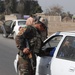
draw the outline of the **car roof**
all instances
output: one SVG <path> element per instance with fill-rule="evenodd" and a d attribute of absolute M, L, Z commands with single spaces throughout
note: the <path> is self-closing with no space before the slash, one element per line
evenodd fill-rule
<path fill-rule="evenodd" d="M 75 31 L 67 31 L 65 32 L 59 32 L 58 36 L 59 35 L 64 35 L 69 36 L 67 35 L 71 36 L 69 35 L 75 35 Z"/>
<path fill-rule="evenodd" d="M 47 36 L 49 37 L 42 42 L 46 42 L 50 37 L 54 35 L 55 36 L 60 36 L 58 35 L 67 36 L 73 36 L 71 35 L 75 36 L 75 31 L 67 31 L 63 32 L 59 31 L 52 34 L 53 35 Z"/>
<path fill-rule="evenodd" d="M 62 32 L 64 31 L 60 31 L 56 32 L 52 35 L 75 35 L 75 31 L 68 31 Z"/>
<path fill-rule="evenodd" d="M 15 21 L 27 21 L 24 19 L 18 19 L 16 20 L 12 20 Z"/>

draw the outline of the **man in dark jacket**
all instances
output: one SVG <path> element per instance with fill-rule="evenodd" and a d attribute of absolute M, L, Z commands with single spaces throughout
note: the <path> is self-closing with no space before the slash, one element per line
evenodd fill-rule
<path fill-rule="evenodd" d="M 32 25 L 30 25 L 25 28 L 20 29 L 20 31 L 16 37 L 15 39 L 17 47 L 19 50 L 19 54 L 18 52 L 19 56 L 19 60 L 18 64 L 19 64 L 18 68 L 20 72 L 20 75 L 35 75 L 35 71 L 36 61 L 36 55 L 40 55 L 42 44 L 43 43 L 41 37 L 41 32 L 46 30 L 47 26 L 46 25 L 47 23 L 45 19 L 44 18 L 40 18 L 39 22 L 38 20 L 36 24 Z"/>

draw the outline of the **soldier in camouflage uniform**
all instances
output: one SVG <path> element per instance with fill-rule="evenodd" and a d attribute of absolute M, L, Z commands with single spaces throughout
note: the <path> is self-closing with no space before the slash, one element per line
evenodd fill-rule
<path fill-rule="evenodd" d="M 35 71 L 36 61 L 36 55 L 40 55 L 42 44 L 43 43 L 41 37 L 41 31 L 44 31 L 47 27 L 46 26 L 46 22 L 43 18 L 42 20 L 40 19 L 34 26 L 32 25 L 28 25 L 27 27 L 23 28 L 21 28 L 19 33 L 18 34 L 15 39 L 16 43 L 16 45 L 19 50 L 18 55 L 19 53 L 19 60 L 18 64 L 19 64 L 18 68 L 20 72 L 20 75 L 35 75 Z"/>
<path fill-rule="evenodd" d="M 46 19 L 40 18 L 41 19 L 39 20 L 45 22 L 45 24 L 47 28 L 45 30 L 41 32 L 41 37 L 43 42 L 47 37 L 48 35 L 48 20 Z M 44 20 L 45 21 L 43 21 L 43 20 Z"/>

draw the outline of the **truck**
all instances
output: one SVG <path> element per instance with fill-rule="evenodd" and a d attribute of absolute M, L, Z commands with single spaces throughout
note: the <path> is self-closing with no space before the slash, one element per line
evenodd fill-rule
<path fill-rule="evenodd" d="M 68 31 L 64 32 L 57 32 L 49 36 L 43 43 L 42 49 L 40 49 L 45 51 L 45 55 L 41 56 L 37 56 L 37 58 L 36 71 L 35 75 L 75 75 L 75 31 Z M 16 58 L 14 61 L 14 66 L 17 73 L 18 71 L 18 67 L 17 69 L 18 63 L 17 65 L 18 61 L 18 55 L 17 53 Z"/>

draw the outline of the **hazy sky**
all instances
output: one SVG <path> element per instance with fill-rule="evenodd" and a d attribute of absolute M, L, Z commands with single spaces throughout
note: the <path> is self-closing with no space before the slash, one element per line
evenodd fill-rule
<path fill-rule="evenodd" d="M 75 0 L 38 0 L 39 5 L 42 7 L 43 11 L 46 11 L 46 9 L 55 5 L 58 5 L 63 7 L 63 11 L 68 12 L 68 10 L 71 14 L 75 14 Z"/>

